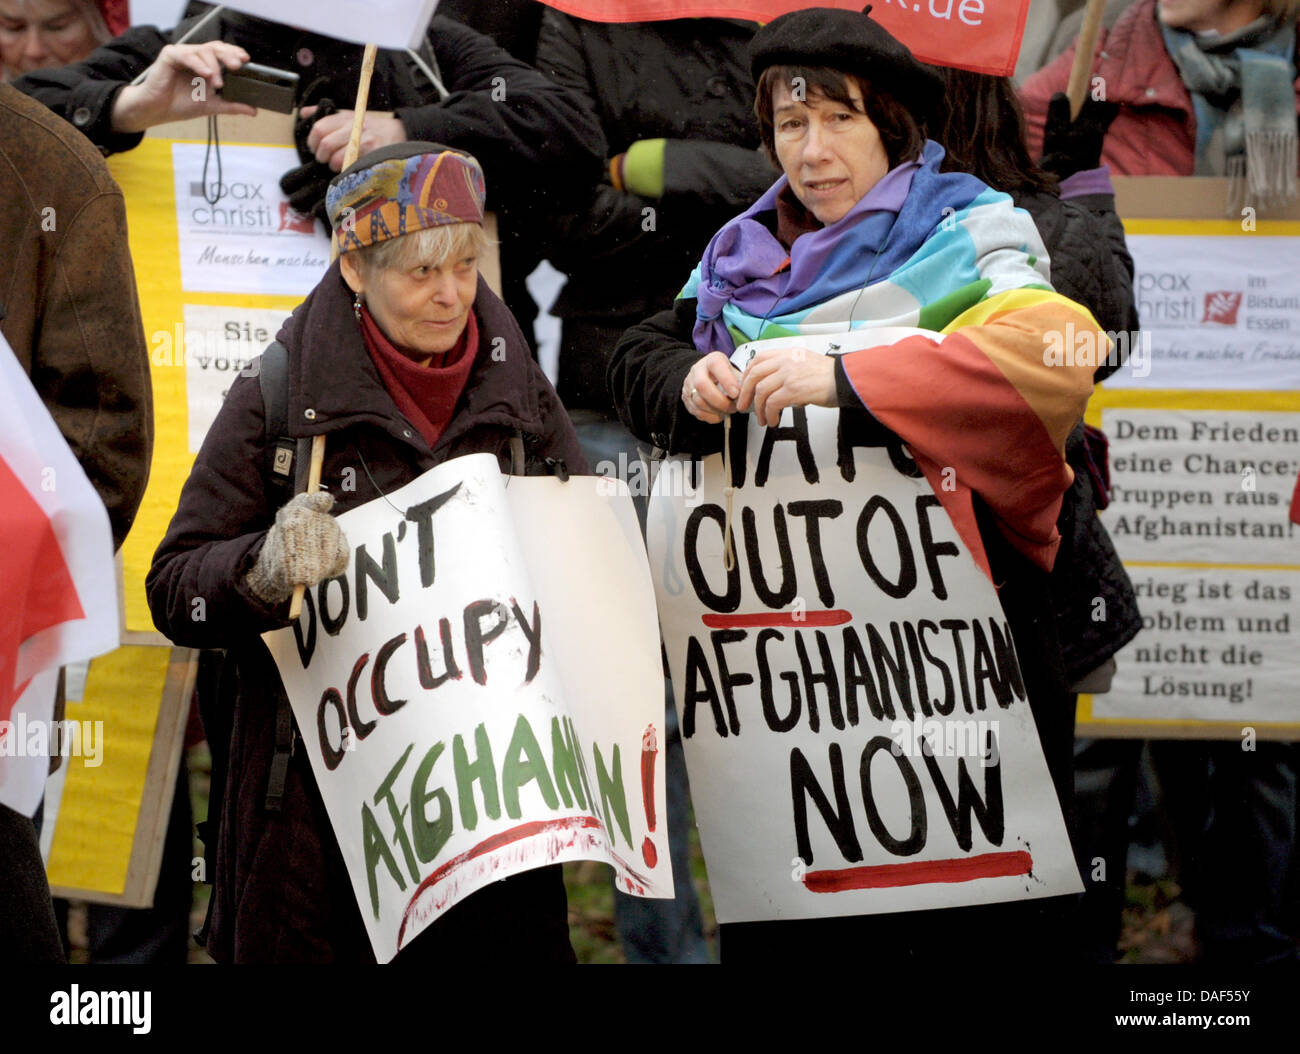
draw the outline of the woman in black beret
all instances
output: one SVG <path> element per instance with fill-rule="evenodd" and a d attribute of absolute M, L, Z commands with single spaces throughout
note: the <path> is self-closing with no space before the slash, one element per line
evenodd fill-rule
<path fill-rule="evenodd" d="M 751 411 L 769 428 L 791 407 L 832 406 L 904 441 L 979 567 L 993 580 L 1013 636 L 1026 689 L 1060 800 L 1069 798 L 1072 719 L 1059 704 L 1065 692 L 1060 647 L 1052 620 L 1047 576 L 1060 541 L 1055 522 L 1071 477 L 1062 448 L 1092 389 L 1090 368 L 1047 365 L 1043 352 L 1049 332 L 1098 328 L 1086 309 L 1051 290 L 1046 252 L 1032 220 L 1007 197 L 966 173 L 940 171 L 945 151 L 924 134 L 942 98 L 942 80 L 865 13 L 813 8 L 778 17 L 755 35 L 751 51 L 762 143 L 785 174 L 756 204 L 716 234 L 674 306 L 626 332 L 614 354 L 608 377 L 621 417 L 633 433 L 665 452 L 704 456 L 721 450 L 725 416 Z M 727 958 L 794 960 L 872 951 L 939 965 L 1046 956 L 1056 944 L 1059 898 L 910 913 L 724 925 L 720 945 Z M 822 356 L 798 347 L 760 348 L 741 374 L 729 356 L 743 343 L 896 325 L 938 332 L 859 351 Z M 736 689 L 737 705 L 758 708 L 757 687 Z"/>

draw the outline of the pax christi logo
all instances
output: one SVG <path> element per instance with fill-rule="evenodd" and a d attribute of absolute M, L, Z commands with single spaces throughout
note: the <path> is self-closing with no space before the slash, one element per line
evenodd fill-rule
<path fill-rule="evenodd" d="M 1235 326 L 1243 297 L 1243 293 L 1239 291 L 1214 291 L 1205 294 L 1203 323 L 1210 322 L 1228 326 Z"/>
<path fill-rule="evenodd" d="M 281 202 L 279 206 L 280 220 L 279 227 L 280 231 L 288 230 L 306 234 L 314 234 L 314 219 L 312 215 L 305 215 L 296 211 L 288 202 Z"/>

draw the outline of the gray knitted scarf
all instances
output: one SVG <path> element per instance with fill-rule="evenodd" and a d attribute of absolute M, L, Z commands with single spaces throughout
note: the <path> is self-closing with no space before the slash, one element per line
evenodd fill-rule
<path fill-rule="evenodd" d="M 1229 208 L 1244 204 L 1267 204 L 1291 199 L 1297 195 L 1297 122 L 1294 85 L 1296 34 L 1295 22 L 1267 15 L 1228 35 L 1208 35 L 1161 27 L 1166 45 L 1192 98 L 1197 124 L 1195 175 L 1229 177 Z"/>

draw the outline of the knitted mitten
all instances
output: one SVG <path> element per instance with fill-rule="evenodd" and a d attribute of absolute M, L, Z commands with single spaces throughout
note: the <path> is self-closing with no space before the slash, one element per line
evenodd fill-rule
<path fill-rule="evenodd" d="M 329 492 L 319 491 L 314 493 L 297 495 L 277 513 L 275 523 L 269 531 L 255 565 L 244 579 L 250 591 L 265 603 L 275 605 L 288 599 L 296 585 L 312 586 L 323 580 L 340 574 L 346 569 L 350 553 L 349 546 L 335 519 L 328 513 L 335 500 Z"/>

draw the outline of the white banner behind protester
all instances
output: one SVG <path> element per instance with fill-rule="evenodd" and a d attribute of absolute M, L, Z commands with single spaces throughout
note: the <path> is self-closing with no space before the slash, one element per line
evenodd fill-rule
<path fill-rule="evenodd" d="M 303 216 L 291 208 L 279 185 L 282 174 L 300 164 L 294 148 L 253 145 L 228 145 L 221 148 L 222 166 L 209 168 L 205 146 L 195 143 L 174 143 L 172 149 L 181 282 L 184 292 L 248 293 L 306 295 L 314 288 L 330 264 L 330 240 L 311 215 Z"/>
<path fill-rule="evenodd" d="M 183 362 L 186 372 L 185 395 L 188 414 L 188 451 L 197 454 L 235 379 L 253 363 L 275 338 L 290 313 L 283 309 L 231 305 L 185 304 L 183 308 L 183 328 L 175 345 L 184 348 Z"/>
<path fill-rule="evenodd" d="M 1300 414 L 1254 410 L 1106 408 L 1101 421 L 1110 441 L 1111 502 L 1101 517 L 1128 568 L 1143 619 L 1143 631 L 1117 655 L 1118 669 L 1109 692 L 1092 699 L 1092 715 L 1101 719 L 1215 721 L 1243 724 L 1296 722 L 1295 660 L 1300 644 L 1300 529 L 1289 521 L 1288 510 L 1300 463 Z"/>
<path fill-rule="evenodd" d="M 723 558 L 724 478 L 721 454 L 702 460 L 699 488 L 679 486 L 683 471 L 660 471 L 650 505 L 648 542 L 701 838 L 719 922 L 854 915 L 1051 896 L 1081 888 L 1003 615 L 995 594 L 903 446 L 867 446 L 852 416 L 814 407 L 784 413 L 780 429 L 761 428 L 750 414 L 735 418 L 733 444 L 735 568 L 726 572 Z M 880 340 L 867 333 L 797 340 L 806 347 Z"/>
<path fill-rule="evenodd" d="M 1134 285 L 1142 329 L 1128 362 L 1106 382 L 1108 388 L 1263 390 L 1300 388 L 1300 293 L 1296 286 L 1297 244 L 1294 236 L 1184 235 L 1128 234 L 1127 243 L 1136 267 Z"/>
<path fill-rule="evenodd" d="M 384 48 L 401 49 L 418 47 L 439 0 L 314 0 L 309 4 L 297 4 L 288 12 L 284 0 L 235 0 L 224 5 L 236 10 L 277 22 L 289 22 L 298 27 L 327 36 L 363 44 L 372 43 Z"/>
<path fill-rule="evenodd" d="M 285 683 L 378 959 L 386 962 L 441 913 L 488 883 L 521 871 L 570 858 L 610 862 L 623 890 L 653 897 L 672 896 L 659 745 L 662 740 L 662 678 L 652 589 L 632 505 L 625 490 L 609 499 L 610 483 L 590 476 L 559 480 L 501 476 L 495 457 L 483 454 L 448 461 L 398 491 L 338 517 L 354 554 L 348 572 L 308 592 L 299 624 L 265 636 Z"/>

